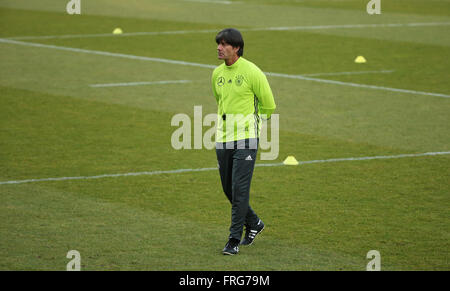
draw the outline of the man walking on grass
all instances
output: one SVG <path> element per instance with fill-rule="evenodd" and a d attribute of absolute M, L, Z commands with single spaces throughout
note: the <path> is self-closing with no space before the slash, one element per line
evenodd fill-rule
<path fill-rule="evenodd" d="M 261 125 L 261 119 L 269 119 L 276 107 L 271 89 L 264 73 L 253 63 L 243 58 L 244 41 L 240 32 L 232 28 L 228 28 L 219 32 L 216 37 L 218 58 L 225 62 L 217 67 L 212 74 L 212 88 L 218 107 L 218 120 L 216 136 L 216 152 L 223 191 L 231 204 L 231 219 L 230 234 L 226 245 L 222 252 L 226 255 L 233 255 L 239 253 L 239 245 L 251 245 L 255 238 L 264 228 L 264 224 L 249 205 L 249 198 L 251 181 L 256 159 Z M 245 226 L 245 237 L 240 240 Z"/>

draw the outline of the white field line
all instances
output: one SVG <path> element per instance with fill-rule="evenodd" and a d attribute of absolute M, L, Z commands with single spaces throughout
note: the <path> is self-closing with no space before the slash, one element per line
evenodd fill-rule
<path fill-rule="evenodd" d="M 380 90 L 395 92 L 409 94 L 430 96 L 446 98 L 450 98 L 450 95 L 438 93 L 425 92 L 421 91 L 402 89 L 393 88 L 380 86 L 360 84 L 356 83 L 338 81 L 332 80 L 307 77 L 303 75 L 293 75 L 277 73 L 267 72 L 265 74 L 269 76 L 286 78 L 304 80 L 322 83 L 339 85 L 346 86 L 362 88 Z"/>
<path fill-rule="evenodd" d="M 97 179 L 115 177 L 137 176 L 146 175 L 176 174 L 180 173 L 212 171 L 218 170 L 217 166 L 209 168 L 181 169 L 160 171 L 140 172 L 116 174 L 105 174 L 92 176 L 65 177 L 33 179 L 9 181 L 0 181 L 0 185 L 11 184 L 18 184 L 38 182 L 54 181 L 77 180 L 82 180 Z M 350 161 L 363 161 L 381 159 L 389 159 L 408 158 L 430 156 L 449 155 L 450 151 L 445 152 L 432 152 L 413 154 L 405 154 L 385 156 L 359 157 L 342 158 L 319 160 L 303 161 L 299 161 L 299 165 L 322 163 L 328 163 Z M 284 166 L 284 163 L 270 163 L 264 164 L 256 164 L 255 167 L 265 167 Z"/>
<path fill-rule="evenodd" d="M 96 88 L 121 87 L 138 86 L 150 85 L 154 85 L 177 84 L 183 84 L 193 82 L 189 80 L 166 80 L 164 81 L 158 81 L 136 82 L 117 83 L 95 84 L 90 84 L 89 87 Z M 382 70 L 378 71 L 366 71 L 344 72 L 326 73 L 306 74 L 302 74 L 302 76 L 326 76 L 349 75 L 363 74 L 378 73 L 389 73 L 394 72 L 391 70 Z"/>
<path fill-rule="evenodd" d="M 357 24 L 335 25 L 324 25 L 302 26 L 272 27 L 250 28 L 242 28 L 239 30 L 243 32 L 250 31 L 285 31 L 308 30 L 342 29 L 351 29 L 374 28 L 388 28 L 434 26 L 445 26 L 450 25 L 450 22 L 430 22 L 428 23 L 405 23 L 383 24 Z M 45 39 L 55 39 L 78 38 L 107 37 L 145 36 L 158 35 L 187 34 L 217 33 L 219 29 L 205 29 L 201 30 L 189 30 L 167 31 L 141 32 L 132 32 L 116 35 L 112 33 L 86 34 L 51 35 L 45 36 L 25 36 L 9 37 L 5 39 L 22 40 Z"/>
<path fill-rule="evenodd" d="M 67 47 L 51 45 L 35 43 L 27 42 L 5 39 L 0 38 L 0 43 L 6 43 L 26 46 L 33 47 L 44 48 L 48 48 L 57 50 L 68 51 L 72 52 L 89 54 L 106 56 L 145 61 L 149 61 L 179 65 L 192 66 L 213 69 L 217 66 L 211 65 L 195 63 L 175 60 L 171 60 L 159 58 L 146 57 L 142 56 L 138 56 L 127 54 L 115 53 L 100 51 L 83 49 Z"/>
<path fill-rule="evenodd" d="M 190 2 L 196 2 L 205 3 L 222 4 L 228 5 L 231 4 L 236 4 L 241 2 L 237 2 L 222 0 L 185 0 L 183 1 Z"/>
<path fill-rule="evenodd" d="M 218 66 L 183 61 L 149 57 L 131 55 L 129 54 L 114 53 L 101 51 L 82 49 L 52 45 L 20 41 L 8 39 L 0 38 L 0 43 L 5 43 L 26 46 L 30 47 L 47 48 L 72 52 L 123 58 L 144 61 L 149 61 L 179 65 L 192 66 L 213 69 Z M 301 75 L 294 75 L 269 72 L 265 72 L 266 75 L 274 77 L 278 77 L 303 80 L 338 85 L 347 86 L 370 89 L 380 90 L 403 93 L 416 95 L 435 96 L 435 97 L 450 98 L 450 95 L 438 93 L 434 93 L 403 89 L 399 89 L 386 87 L 345 82 L 309 77 Z"/>
<path fill-rule="evenodd" d="M 6 39 L 19 40 L 47 39 L 57 39 L 80 38 L 84 38 L 107 37 L 117 37 L 136 36 L 140 36 L 163 35 L 183 34 L 202 33 L 217 33 L 218 31 L 217 29 L 213 30 L 211 29 L 209 30 L 190 30 L 170 31 L 148 32 L 133 32 L 118 34 L 116 35 L 112 33 L 88 34 L 82 34 L 60 35 L 36 36 L 22 36 L 6 38 Z"/>
<path fill-rule="evenodd" d="M 362 71 L 344 72 L 325 73 L 303 74 L 300 75 L 302 76 L 310 77 L 319 76 L 331 76 L 350 75 L 368 74 L 379 73 L 391 73 L 395 71 L 393 70 L 380 70 L 376 71 Z"/>
<path fill-rule="evenodd" d="M 337 25 L 326 25 L 304 26 L 297 26 L 277 27 L 273 27 L 261 28 L 264 30 L 278 31 L 301 30 L 306 30 L 329 29 L 340 29 L 345 28 L 343 29 L 362 28 L 387 28 L 410 27 L 433 26 L 445 26 L 450 25 L 450 22 L 428 22 L 424 23 L 402 23 L 380 24 L 359 24 Z M 258 28 L 253 29 L 249 29 L 249 31 L 254 30 L 261 30 Z"/>
<path fill-rule="evenodd" d="M 143 82 L 138 82 L 118 83 L 98 84 L 92 84 L 88 86 L 95 88 L 114 87 L 124 87 L 133 86 L 152 85 L 156 85 L 163 84 L 161 85 L 168 84 L 180 84 L 189 83 L 193 81 L 187 80 L 167 80 L 163 81 Z"/>

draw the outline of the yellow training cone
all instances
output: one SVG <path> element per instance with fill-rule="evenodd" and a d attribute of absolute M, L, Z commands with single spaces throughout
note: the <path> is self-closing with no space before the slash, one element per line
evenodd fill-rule
<path fill-rule="evenodd" d="M 362 56 L 358 56 L 355 60 L 354 62 L 357 63 L 365 63 L 367 62 L 365 58 Z"/>
<path fill-rule="evenodd" d="M 294 156 L 288 156 L 283 162 L 284 165 L 299 165 L 299 163 L 295 158 Z"/>
<path fill-rule="evenodd" d="M 114 28 L 113 34 L 122 34 L 123 32 L 121 28 L 116 28 L 115 30 Z"/>

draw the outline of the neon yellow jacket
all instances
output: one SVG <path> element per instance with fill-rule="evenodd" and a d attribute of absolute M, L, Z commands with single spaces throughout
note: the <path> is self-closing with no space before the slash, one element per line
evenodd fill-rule
<path fill-rule="evenodd" d="M 265 75 L 256 65 L 241 57 L 232 65 L 228 67 L 225 63 L 219 66 L 214 70 L 211 78 L 213 91 L 215 97 L 218 105 L 218 119 L 216 137 L 216 142 L 227 142 L 259 137 L 261 125 L 261 116 L 268 119 L 276 107 L 271 89 Z"/>

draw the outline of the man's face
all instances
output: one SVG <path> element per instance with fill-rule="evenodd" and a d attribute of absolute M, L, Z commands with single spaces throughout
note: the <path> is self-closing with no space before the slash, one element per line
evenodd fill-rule
<path fill-rule="evenodd" d="M 239 49 L 239 47 L 234 47 L 229 44 L 228 44 L 223 40 L 220 42 L 219 43 L 217 48 L 218 54 L 218 59 L 225 60 L 229 60 L 235 58 Z"/>

